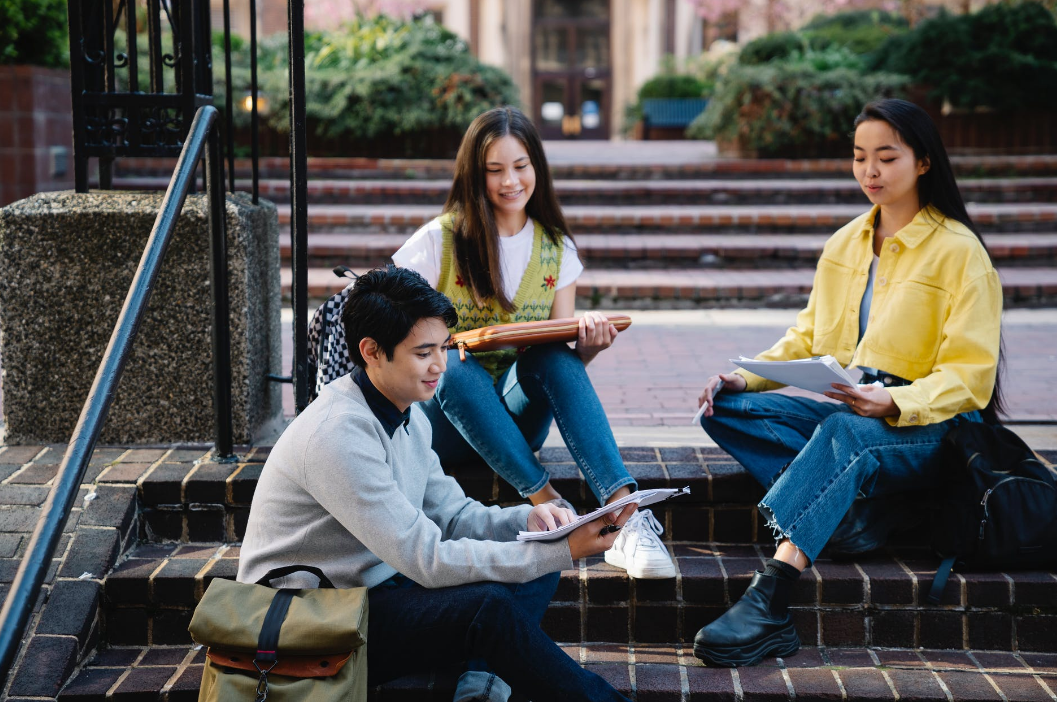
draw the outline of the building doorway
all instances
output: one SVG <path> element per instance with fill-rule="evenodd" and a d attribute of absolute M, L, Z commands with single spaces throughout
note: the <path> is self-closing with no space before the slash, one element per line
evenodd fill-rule
<path fill-rule="evenodd" d="M 611 68 L 610 53 L 610 0 L 533 0 L 533 83 L 534 119 L 544 139 L 608 139 L 610 135 Z"/>

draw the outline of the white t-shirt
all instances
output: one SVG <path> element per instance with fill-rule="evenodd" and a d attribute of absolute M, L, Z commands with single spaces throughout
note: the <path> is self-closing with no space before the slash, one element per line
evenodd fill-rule
<path fill-rule="evenodd" d="M 439 218 L 435 218 L 413 234 L 392 257 L 398 266 L 412 269 L 422 275 L 431 286 L 436 288 L 439 282 L 443 244 L 443 233 Z M 522 230 L 510 237 L 500 237 L 500 261 L 504 291 L 509 301 L 515 298 L 532 254 L 535 222 L 529 217 Z M 583 266 L 579 259 L 575 245 L 569 237 L 565 235 L 561 266 L 555 289 L 560 289 L 574 283 L 583 271 Z"/>

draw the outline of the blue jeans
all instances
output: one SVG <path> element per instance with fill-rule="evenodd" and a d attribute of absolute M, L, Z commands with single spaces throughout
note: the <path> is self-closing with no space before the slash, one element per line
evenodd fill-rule
<path fill-rule="evenodd" d="M 461 361 L 456 350 L 449 351 L 447 366 L 433 399 L 420 405 L 430 419 L 433 431 L 433 448 L 443 463 L 468 460 L 478 455 L 525 498 L 548 484 L 550 476 L 535 456 L 547 436 L 552 420 L 556 422 L 570 453 L 600 504 L 622 487 L 627 486 L 634 492 L 636 484 L 624 466 L 605 413 L 579 356 L 564 343 L 530 346 L 494 384 L 490 375 L 468 354 L 465 362 Z"/>
<path fill-rule="evenodd" d="M 960 421 L 980 421 L 979 412 L 964 413 L 944 422 L 916 427 L 891 427 L 885 420 L 858 416 L 845 405 L 774 393 L 722 392 L 715 397 L 714 416 L 702 419 L 702 426 L 713 440 L 743 465 L 768 490 L 758 507 L 778 540 L 787 538 L 814 562 L 857 496 L 879 497 L 937 486 L 941 479 L 940 449 L 943 436 Z"/>
<path fill-rule="evenodd" d="M 455 701 L 503 699 L 495 694 L 504 680 L 520 695 L 536 700 L 599 702 L 629 702 L 598 675 L 585 670 L 564 652 L 538 626 L 557 586 L 559 573 L 552 573 L 525 584 L 485 582 L 430 590 L 399 576 L 369 590 L 368 684 L 372 687 L 400 677 L 441 667 L 466 668 L 456 690 Z"/>

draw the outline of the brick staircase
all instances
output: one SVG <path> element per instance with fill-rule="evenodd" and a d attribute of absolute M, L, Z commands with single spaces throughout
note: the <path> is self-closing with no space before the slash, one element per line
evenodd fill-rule
<path fill-rule="evenodd" d="M 801 306 L 810 290 L 813 268 L 826 237 L 869 206 L 850 174 L 848 160 L 750 161 L 716 160 L 671 165 L 642 163 L 576 164 L 557 162 L 552 167 L 559 196 L 588 268 L 576 285 L 580 306 L 615 307 Z M 358 270 L 382 264 L 420 226 L 439 213 L 450 183 L 450 161 L 346 159 L 309 159 L 309 295 L 320 300 L 346 284 L 329 272 L 338 263 Z M 984 233 L 1003 278 L 1007 306 L 1050 305 L 1057 299 L 1057 178 L 1057 156 L 953 158 L 971 214 Z M 145 159 L 123 164 L 119 187 L 156 189 L 164 186 L 165 161 Z M 266 158 L 262 164 L 261 195 L 284 205 L 290 201 L 286 161 Z M 290 260 L 289 238 L 280 240 L 284 260 Z M 289 227 L 289 209 L 280 209 L 280 224 Z M 235 171 L 244 178 L 248 164 L 239 163 Z M 289 290 L 290 275 L 283 275 L 284 292 Z"/>
<path fill-rule="evenodd" d="M 636 581 L 597 558 L 584 559 L 563 576 L 542 626 L 572 656 L 639 701 L 738 700 L 1057 699 L 1057 573 L 956 573 L 940 606 L 923 602 L 937 562 L 920 544 L 904 543 L 881 554 L 853 562 L 837 562 L 822 556 L 797 584 L 793 599 L 794 616 L 805 647 L 795 656 L 740 670 L 705 668 L 692 655 L 692 635 L 736 600 L 770 551 L 770 537 L 754 507 L 762 491 L 732 458 L 713 448 L 621 448 L 623 458 L 642 487 L 691 487 L 692 495 L 661 504 L 656 510 L 679 571 L 675 580 Z M 192 649 L 186 630 L 194 606 L 213 578 L 233 578 L 250 503 L 268 448 L 242 450 L 243 463 L 212 464 L 202 450 L 105 450 L 93 464 L 84 493 L 97 495 L 71 517 L 74 543 L 51 581 L 52 593 L 36 631 L 9 692 L 11 701 L 56 696 L 61 700 L 196 700 L 204 652 Z M 455 679 L 443 676 L 412 676 L 372 691 L 371 700 L 450 701 Z M 470 495 L 489 503 L 516 503 L 517 494 L 483 465 L 467 465 L 451 470 Z M 26 460 L 4 480 L 4 489 L 47 482 L 54 470 L 55 450 L 22 451 L 9 448 L 0 461 Z M 585 488 L 566 449 L 546 449 L 540 454 L 560 491 L 581 507 L 589 507 Z M 99 540 L 99 529 L 130 530 L 140 538 Z M 58 640 L 78 642 L 60 655 L 54 651 Z M 1057 451 L 1043 454 L 1052 465 Z"/>

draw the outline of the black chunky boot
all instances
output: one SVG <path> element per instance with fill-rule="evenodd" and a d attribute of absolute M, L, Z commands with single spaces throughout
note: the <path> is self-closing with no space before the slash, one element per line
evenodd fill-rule
<path fill-rule="evenodd" d="M 728 611 L 696 634 L 694 645 L 694 656 L 710 664 L 727 667 L 754 666 L 767 656 L 788 657 L 799 651 L 800 642 L 788 611 L 789 592 L 794 580 L 780 575 L 767 574 L 757 571 L 744 595 Z"/>

